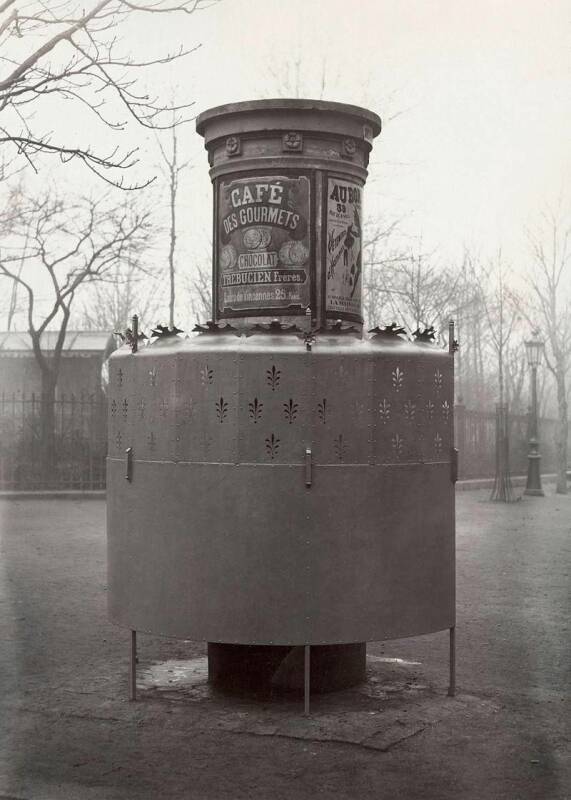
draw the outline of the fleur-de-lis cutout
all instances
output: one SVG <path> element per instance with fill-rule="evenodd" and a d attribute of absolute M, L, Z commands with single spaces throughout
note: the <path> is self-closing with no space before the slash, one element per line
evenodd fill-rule
<path fill-rule="evenodd" d="M 299 407 L 297 403 L 296 403 L 290 398 L 288 402 L 284 403 L 283 404 L 284 417 L 289 422 L 287 423 L 292 424 L 296 419 Z"/>
<path fill-rule="evenodd" d="M 392 438 L 391 442 L 393 451 L 398 459 L 402 454 L 404 442 L 404 438 L 400 434 L 396 433 Z"/>
<path fill-rule="evenodd" d="M 115 440 L 116 447 L 118 450 L 121 449 L 122 441 L 122 435 L 120 431 L 118 431 L 116 435 Z"/>
<path fill-rule="evenodd" d="M 161 416 L 166 417 L 168 412 L 168 400 L 167 400 L 163 398 L 160 402 L 159 409 Z"/>
<path fill-rule="evenodd" d="M 145 410 L 146 406 L 145 399 L 141 398 L 139 401 L 138 405 L 138 409 L 140 418 L 144 418 L 145 414 Z"/>
<path fill-rule="evenodd" d="M 117 410 L 117 403 L 115 399 L 113 399 L 111 403 L 111 414 L 114 418 L 116 416 Z"/>
<path fill-rule="evenodd" d="M 396 392 L 400 391 L 403 385 L 404 379 L 404 372 L 397 366 L 392 372 L 392 385 Z"/>
<path fill-rule="evenodd" d="M 440 454 L 441 456 L 443 443 L 441 435 L 437 432 L 434 439 L 434 449 L 435 453 L 438 457 Z"/>
<path fill-rule="evenodd" d="M 450 401 L 446 400 L 442 402 L 442 416 L 445 421 L 448 421 L 450 414 L 451 407 L 449 402 Z"/>
<path fill-rule="evenodd" d="M 123 400 L 122 407 L 122 414 L 124 418 L 127 418 L 128 414 L 128 401 L 126 398 Z"/>
<path fill-rule="evenodd" d="M 213 383 L 213 377 L 214 373 L 212 369 L 206 364 L 200 369 L 200 379 L 203 386 L 209 385 Z"/>
<path fill-rule="evenodd" d="M 223 423 L 227 416 L 228 410 L 228 402 L 223 399 L 221 396 L 216 403 L 216 411 L 217 417 L 220 423 Z"/>
<path fill-rule="evenodd" d="M 189 418 L 191 417 L 193 412 L 194 406 L 194 402 L 192 398 L 190 398 L 185 401 L 183 408 L 183 411 L 186 417 Z"/>
<path fill-rule="evenodd" d="M 279 450 L 280 443 L 280 439 L 273 434 L 265 439 L 265 444 L 266 450 L 271 459 L 274 460 Z"/>
<path fill-rule="evenodd" d="M 120 367 L 117 373 L 117 384 L 118 386 L 122 386 L 123 382 L 123 372 L 121 368 Z"/>
<path fill-rule="evenodd" d="M 327 414 L 327 402 L 326 398 L 324 398 L 318 402 L 317 406 L 317 410 L 318 416 L 322 424 L 326 424 Z"/>
<path fill-rule="evenodd" d="M 277 369 L 273 364 L 272 367 L 266 371 L 266 381 L 271 388 L 274 392 L 279 385 L 281 377 L 281 370 Z"/>
<path fill-rule="evenodd" d="M 386 424 L 390 419 L 390 410 L 391 406 L 389 400 L 383 399 L 379 404 L 379 413 L 382 424 Z"/>
<path fill-rule="evenodd" d="M 158 368 L 154 367 L 149 371 L 149 382 L 151 386 L 156 386 L 157 376 L 157 369 Z"/>
<path fill-rule="evenodd" d="M 156 448 L 156 438 L 153 432 L 151 432 L 148 437 L 147 439 L 147 443 L 150 450 L 152 453 Z"/>
<path fill-rule="evenodd" d="M 433 419 L 435 406 L 434 402 L 432 400 L 428 400 L 426 404 L 426 414 L 428 419 L 431 420 Z"/>
<path fill-rule="evenodd" d="M 443 376 L 440 370 L 436 370 L 434 376 L 434 383 L 437 391 L 440 391 L 442 387 L 443 383 Z"/>
<path fill-rule="evenodd" d="M 335 453 L 339 461 L 342 462 L 344 459 L 347 449 L 346 443 L 342 434 L 339 434 L 335 439 L 333 443 Z"/>
<path fill-rule="evenodd" d="M 410 400 L 406 400 L 403 408 L 405 420 L 408 422 L 413 422 L 415 418 L 416 414 L 416 408 L 415 404 Z"/>
<path fill-rule="evenodd" d="M 249 410 L 249 417 L 255 424 L 261 419 L 263 410 L 263 403 L 256 397 L 253 401 L 249 402 L 248 406 Z"/>

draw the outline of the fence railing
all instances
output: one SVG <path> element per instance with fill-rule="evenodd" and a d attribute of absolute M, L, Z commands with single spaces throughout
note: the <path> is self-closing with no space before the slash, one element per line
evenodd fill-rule
<path fill-rule="evenodd" d="M 88 490 L 105 488 L 105 463 L 107 448 L 107 403 L 104 396 L 83 395 L 78 397 L 73 395 L 57 397 L 54 406 L 54 451 L 48 471 L 42 458 L 41 437 L 42 403 L 38 395 L 4 394 L 0 394 L 0 490 L 22 490 L 69 489 Z"/>
<path fill-rule="evenodd" d="M 459 451 L 459 479 L 494 477 L 495 471 L 495 445 L 496 417 L 495 412 L 485 412 L 468 409 L 463 405 L 455 405 L 455 444 Z M 525 475 L 527 471 L 529 432 L 529 415 L 514 415 L 509 417 L 510 472 L 514 474 Z M 541 471 L 545 473 L 556 472 L 556 439 L 557 421 L 552 419 L 539 419 L 539 426 L 541 462 Z"/>

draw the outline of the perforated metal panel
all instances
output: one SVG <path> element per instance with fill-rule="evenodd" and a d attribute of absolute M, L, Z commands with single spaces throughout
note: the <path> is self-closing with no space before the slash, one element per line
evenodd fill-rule
<path fill-rule="evenodd" d="M 453 389 L 449 359 L 444 354 L 429 352 L 424 357 L 396 348 L 391 353 L 381 358 L 374 359 L 373 378 L 374 395 L 373 404 L 375 462 L 383 464 L 450 462 L 450 455 L 453 408 Z"/>
<path fill-rule="evenodd" d="M 186 354 L 179 357 L 177 361 L 176 392 L 176 460 L 195 462 L 234 462 L 237 456 L 238 410 L 237 354 L 230 352 L 199 351 L 194 355 Z"/>
<path fill-rule="evenodd" d="M 315 464 L 366 464 L 372 459 L 372 446 L 371 393 L 372 362 L 368 353 L 338 355 L 326 353 L 317 353 L 312 365 L 312 449 Z"/>
<path fill-rule="evenodd" d="M 309 425 L 308 360 L 301 347 L 298 353 L 265 352 L 245 352 L 240 354 L 239 367 L 240 380 L 239 463 L 292 464 L 302 464 L 305 457 L 305 449 L 309 441 Z"/>

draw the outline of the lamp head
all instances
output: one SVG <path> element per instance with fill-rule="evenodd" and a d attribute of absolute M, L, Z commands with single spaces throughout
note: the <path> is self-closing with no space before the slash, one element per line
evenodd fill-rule
<path fill-rule="evenodd" d="M 525 343 L 528 364 L 530 368 L 537 368 L 541 363 L 544 350 L 544 343 L 539 334 L 539 330 L 535 329 L 532 333 L 532 338 Z"/>

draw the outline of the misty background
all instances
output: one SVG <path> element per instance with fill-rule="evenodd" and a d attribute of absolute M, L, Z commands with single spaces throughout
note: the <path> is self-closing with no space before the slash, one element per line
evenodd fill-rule
<path fill-rule="evenodd" d="M 470 408 L 492 411 L 496 402 L 508 402 L 513 413 L 526 414 L 529 402 L 524 342 L 535 328 L 546 344 L 547 367 L 539 372 L 540 413 L 560 420 L 559 440 L 567 439 L 571 266 L 569 262 L 571 136 L 569 3 L 529 1 L 436 2 L 367 0 L 352 5 L 336 0 L 223 0 L 197 4 L 194 13 L 122 13 L 105 20 L 120 53 L 136 62 L 155 62 L 129 73 L 137 92 L 165 106 L 190 104 L 162 120 L 163 130 L 140 124 L 110 92 L 56 94 L 19 110 L 29 124 L 66 146 L 113 154 L 116 147 L 130 154 L 120 179 L 101 168 L 102 179 L 77 158 L 61 159 L 37 152 L 23 162 L 12 142 L 3 139 L 2 219 L 0 262 L 19 269 L 33 291 L 36 328 L 54 311 L 54 281 L 36 251 L 25 256 L 41 200 L 52 210 L 43 231 L 55 257 L 75 233 L 62 220 L 81 222 L 89 213 L 100 244 L 129 221 L 133 230 L 112 253 L 98 277 L 84 281 L 74 290 L 67 330 L 125 330 L 132 313 L 139 313 L 143 330 L 171 322 L 187 332 L 210 317 L 212 196 L 206 154 L 193 122 L 202 110 L 224 103 L 268 97 L 309 97 L 362 105 L 380 114 L 385 126 L 373 149 L 365 198 L 363 293 L 366 326 L 401 322 L 410 330 L 432 326 L 442 331 L 453 316 L 462 346 L 457 361 L 457 399 Z M 1 276 L 0 329 L 25 332 L 29 328 L 29 293 L 10 276 Z M 4 70 L 42 43 L 46 25 L 19 32 L 2 26 Z M 39 1 L 24 4 L 49 21 L 49 34 L 56 30 L 58 9 L 76 8 L 74 3 L 47 4 Z M 47 56 L 52 70 L 66 63 L 65 46 Z M 45 330 L 59 330 L 63 317 L 57 307 Z M 57 268 L 68 275 L 80 267 L 64 261 Z M 182 58 L 171 58 L 180 46 L 191 51 Z"/>

